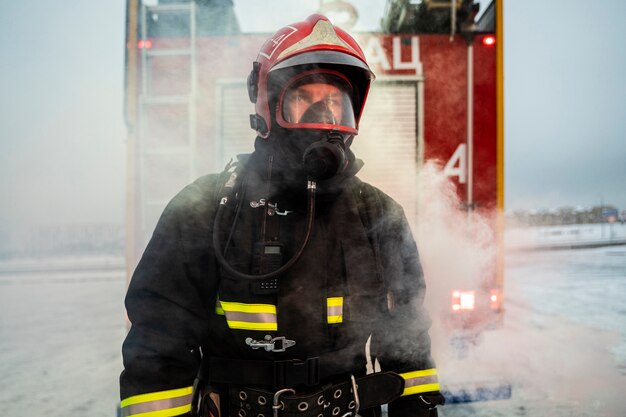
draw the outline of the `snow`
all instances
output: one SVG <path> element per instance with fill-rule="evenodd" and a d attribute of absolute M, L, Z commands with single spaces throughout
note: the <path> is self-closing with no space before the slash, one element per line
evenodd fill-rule
<path fill-rule="evenodd" d="M 626 245 L 591 249 L 523 252 L 510 253 L 506 260 L 505 297 L 506 312 L 503 328 L 484 333 L 481 343 L 462 361 L 448 355 L 449 350 L 434 337 L 434 350 L 443 384 L 460 374 L 475 381 L 493 378 L 511 383 L 513 391 L 512 399 L 446 406 L 440 410 L 440 416 L 548 416 L 552 417 L 581 416 L 623 417 L 626 413 L 624 390 L 626 383 L 626 307 L 623 298 L 626 293 Z M 58 417 L 71 415 L 95 417 L 115 416 L 118 400 L 118 377 L 122 367 L 120 349 L 126 331 L 123 299 L 126 285 L 124 271 L 106 266 L 100 269 L 88 268 L 83 271 L 48 271 L 31 268 L 26 272 L 0 272 L 0 407 L 3 417 L 20 417 L 30 414 Z"/>
<path fill-rule="evenodd" d="M 105 271 L 90 272 L 0 274 L 0 387 L 0 408 L 4 417 L 19 417 L 25 415 L 106 417 L 115 416 L 118 399 L 117 377 L 121 369 L 121 345 L 125 332 L 125 318 L 123 306 L 123 297 L 125 289 L 125 274 L 123 270 Z"/>
<path fill-rule="evenodd" d="M 626 380 L 626 307 L 622 298 L 626 291 L 626 245 L 591 249 L 514 253 L 506 258 L 505 297 L 505 321 L 502 329 L 485 333 L 482 343 L 463 361 L 456 361 L 445 356 L 438 358 L 443 384 L 447 375 L 462 372 L 474 375 L 476 380 L 494 378 L 511 383 L 513 395 L 510 400 L 446 406 L 441 411 L 441 416 L 593 416 L 618 417 L 626 415 L 626 401 L 623 397 Z"/>

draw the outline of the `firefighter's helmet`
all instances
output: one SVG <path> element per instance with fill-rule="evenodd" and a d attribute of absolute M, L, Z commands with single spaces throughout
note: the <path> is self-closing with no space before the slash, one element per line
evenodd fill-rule
<path fill-rule="evenodd" d="M 358 134 L 358 125 L 374 74 L 370 70 L 362 50 L 353 38 L 343 30 L 331 24 L 325 16 L 314 14 L 305 20 L 280 29 L 262 46 L 248 79 L 248 90 L 250 99 L 255 105 L 256 114 L 251 116 L 251 125 L 261 137 L 267 138 L 275 124 L 287 129 L 310 129 L 334 131 L 349 135 Z M 302 103 L 302 92 L 314 85 L 323 86 L 322 91 L 317 87 L 316 92 L 324 96 L 324 101 L 311 97 Z"/>

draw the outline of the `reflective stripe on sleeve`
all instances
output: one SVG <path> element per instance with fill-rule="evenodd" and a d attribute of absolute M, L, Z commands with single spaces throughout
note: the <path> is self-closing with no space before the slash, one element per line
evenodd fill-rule
<path fill-rule="evenodd" d="M 329 324 L 342 323 L 343 321 L 343 297 L 331 297 L 327 299 L 327 320 Z"/>
<path fill-rule="evenodd" d="M 137 395 L 124 399 L 121 404 L 121 417 L 169 417 L 182 415 L 191 411 L 191 404 L 193 387 L 182 388 L 164 391 Z"/>
<path fill-rule="evenodd" d="M 221 315 L 225 315 L 225 313 L 221 305 L 221 303 L 219 299 L 216 300 L 216 305 L 215 310 L 216 314 Z"/>
<path fill-rule="evenodd" d="M 249 304 L 233 302 L 227 302 L 220 300 L 219 303 L 228 323 L 229 328 L 234 329 L 269 331 L 277 331 L 277 320 L 276 318 L 277 310 L 275 305 L 263 304 Z"/>
<path fill-rule="evenodd" d="M 437 369 L 429 369 L 399 374 L 405 381 L 405 388 L 402 394 L 402 396 L 427 392 L 439 391 L 439 386 L 437 374 Z"/>

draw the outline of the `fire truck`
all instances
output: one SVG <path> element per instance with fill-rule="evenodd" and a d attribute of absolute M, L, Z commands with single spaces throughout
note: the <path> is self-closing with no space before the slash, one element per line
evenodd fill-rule
<path fill-rule="evenodd" d="M 443 210 L 440 215 L 453 218 L 462 238 L 472 242 L 472 229 L 463 226 L 479 219 L 487 232 L 488 257 L 479 267 L 465 268 L 459 254 L 449 253 L 445 262 L 431 262 L 422 252 L 434 328 L 439 328 L 462 355 L 487 330 L 501 326 L 503 314 L 503 107 L 502 0 L 493 0 L 477 20 L 478 4 L 469 0 L 387 0 L 379 32 L 354 33 L 376 75 L 352 150 L 366 162 L 359 176 L 395 198 L 403 207 L 414 231 L 429 221 L 421 215 L 433 195 L 420 193 L 420 174 L 433 163 L 453 195 L 451 212 Z M 127 0 L 126 89 L 126 120 L 128 129 L 127 266 L 129 279 L 165 205 L 181 188 L 203 174 L 222 171 L 225 165 L 238 154 L 252 152 L 255 132 L 249 128 L 249 115 L 255 111 L 247 95 L 246 78 L 259 49 L 271 33 L 242 33 L 231 0 L 165 0 L 155 1 Z M 510 388 L 500 386 L 493 392 L 446 392 L 449 402 L 508 397 Z M 358 11 L 345 0 L 320 1 L 320 12 L 354 17 Z M 428 242 L 450 234 L 443 240 L 449 248 L 457 237 L 443 230 L 431 230 L 423 237 L 417 232 L 419 248 L 430 246 Z M 457 264 L 454 270 L 441 269 L 441 264 Z M 275 23 L 277 28 L 290 22 Z M 439 361 L 440 372 L 446 367 Z"/>

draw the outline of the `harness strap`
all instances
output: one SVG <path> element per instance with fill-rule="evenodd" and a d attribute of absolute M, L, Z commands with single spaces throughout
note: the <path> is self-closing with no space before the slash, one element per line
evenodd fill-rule
<path fill-rule="evenodd" d="M 390 372 L 380 372 L 356 378 L 357 395 L 353 392 L 351 380 L 335 384 L 329 384 L 318 387 L 318 389 L 301 393 L 296 393 L 292 390 L 284 390 L 275 392 L 254 388 L 231 386 L 229 390 L 229 415 L 241 417 L 257 417 L 261 415 L 268 417 L 279 415 L 281 417 L 341 417 L 347 413 L 354 413 L 357 409 L 366 409 L 389 403 L 400 396 L 404 387 L 404 383 L 400 375 Z"/>

